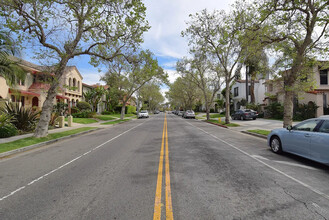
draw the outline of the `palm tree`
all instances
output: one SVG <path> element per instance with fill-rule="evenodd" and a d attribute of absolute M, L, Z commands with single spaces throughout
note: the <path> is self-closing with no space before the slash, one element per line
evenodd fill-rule
<path fill-rule="evenodd" d="M 2 30 L 0 30 L 0 76 L 1 76 L 6 80 L 8 85 L 15 85 L 18 79 L 23 80 L 25 79 L 26 74 L 24 70 L 16 63 L 18 62 L 13 61 L 10 57 L 15 55 L 17 51 L 17 49 L 14 44 L 14 40 L 10 37 L 10 34 Z"/>

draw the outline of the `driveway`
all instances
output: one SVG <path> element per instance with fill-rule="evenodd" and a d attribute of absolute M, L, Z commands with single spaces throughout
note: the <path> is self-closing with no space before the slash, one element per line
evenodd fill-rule
<path fill-rule="evenodd" d="M 255 119 L 257 120 L 231 120 L 232 123 L 235 123 L 241 125 L 238 127 L 230 127 L 230 129 L 239 131 L 252 130 L 259 129 L 268 130 L 272 130 L 278 128 L 282 128 L 283 126 L 283 121 L 278 120 L 274 120 L 259 118 Z M 221 120 L 225 121 L 225 118 L 221 118 Z M 297 123 L 293 123 L 294 126 Z"/>

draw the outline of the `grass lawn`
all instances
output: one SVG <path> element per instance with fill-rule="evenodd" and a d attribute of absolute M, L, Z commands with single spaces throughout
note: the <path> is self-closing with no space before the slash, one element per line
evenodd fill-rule
<path fill-rule="evenodd" d="M 95 127 L 82 127 L 84 128 L 80 128 L 67 131 L 50 134 L 46 137 L 39 138 L 31 137 L 25 138 L 10 142 L 0 144 L 0 153 L 6 152 L 12 150 L 24 147 L 43 142 L 67 136 L 85 131 L 96 129 Z"/>
<path fill-rule="evenodd" d="M 119 120 L 121 119 L 114 121 L 113 121 L 102 123 L 100 124 L 105 125 L 116 124 L 122 122 L 128 121 L 132 119 L 127 119 Z"/>
<path fill-rule="evenodd" d="M 73 118 L 73 122 L 76 123 L 85 124 L 89 124 L 98 122 L 98 121 L 92 118 Z M 67 121 L 67 118 L 65 118 L 65 121 Z"/>
<path fill-rule="evenodd" d="M 225 122 L 223 121 L 219 122 L 218 120 L 209 120 L 206 122 L 210 122 L 218 124 L 224 125 L 228 127 L 237 127 L 241 125 L 234 123 L 225 124 Z"/>
<path fill-rule="evenodd" d="M 116 119 L 116 118 L 110 115 L 96 115 L 93 117 L 104 121 L 112 120 Z"/>
<path fill-rule="evenodd" d="M 120 118 L 121 114 L 112 114 L 111 115 L 107 115 L 105 116 L 117 117 L 115 118 Z M 135 114 L 125 114 L 125 117 L 128 117 L 135 116 Z"/>
<path fill-rule="evenodd" d="M 214 118 L 225 117 L 225 115 L 217 113 L 215 114 L 210 114 L 210 118 Z"/>
<path fill-rule="evenodd" d="M 269 130 L 262 130 L 259 129 L 255 130 L 246 130 L 249 132 L 263 135 L 267 136 L 270 132 Z"/>

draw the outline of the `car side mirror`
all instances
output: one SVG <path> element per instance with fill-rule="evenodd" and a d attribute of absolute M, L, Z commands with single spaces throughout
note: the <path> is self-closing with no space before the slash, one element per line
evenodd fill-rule
<path fill-rule="evenodd" d="M 290 125 L 288 127 L 287 125 L 287 130 L 291 131 L 293 127 Z"/>

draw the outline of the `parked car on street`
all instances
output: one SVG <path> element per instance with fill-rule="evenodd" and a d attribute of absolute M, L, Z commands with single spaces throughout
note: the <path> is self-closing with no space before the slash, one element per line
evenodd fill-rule
<path fill-rule="evenodd" d="M 159 114 L 161 112 L 159 110 L 155 110 L 154 113 L 155 114 Z"/>
<path fill-rule="evenodd" d="M 195 120 L 195 115 L 194 111 L 190 110 L 188 110 L 184 112 L 183 117 L 186 118 L 194 118 Z"/>
<path fill-rule="evenodd" d="M 177 114 L 179 116 L 183 116 L 184 112 L 185 111 L 178 111 Z"/>
<path fill-rule="evenodd" d="M 141 118 L 149 118 L 149 115 L 147 110 L 141 110 L 138 114 L 138 119 Z"/>
<path fill-rule="evenodd" d="M 310 159 L 324 164 L 329 165 L 329 117 L 320 117 L 318 118 L 310 119 L 303 121 L 298 124 L 294 126 L 289 126 L 286 128 L 275 129 L 271 131 L 267 138 L 267 142 L 271 149 L 275 153 L 288 152 L 296 155 Z"/>
<path fill-rule="evenodd" d="M 242 120 L 251 119 L 256 120 L 256 119 L 258 115 L 256 111 L 248 109 L 244 109 L 246 110 L 241 110 L 235 111 L 235 113 L 231 116 L 233 120 L 237 120 L 238 119 Z"/>

